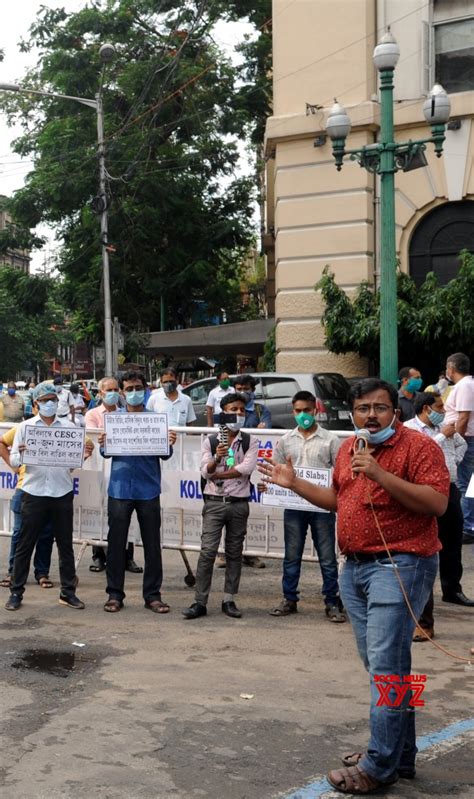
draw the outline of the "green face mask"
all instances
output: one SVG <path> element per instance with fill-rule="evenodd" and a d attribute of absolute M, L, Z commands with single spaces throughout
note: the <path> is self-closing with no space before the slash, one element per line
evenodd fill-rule
<path fill-rule="evenodd" d="M 295 416 L 295 420 L 299 428 L 306 430 L 310 429 L 315 423 L 315 419 L 314 415 L 305 412 L 301 412 Z"/>
<path fill-rule="evenodd" d="M 228 379 L 224 379 L 219 382 L 219 386 L 224 390 L 229 388 L 230 384 L 230 380 Z"/>

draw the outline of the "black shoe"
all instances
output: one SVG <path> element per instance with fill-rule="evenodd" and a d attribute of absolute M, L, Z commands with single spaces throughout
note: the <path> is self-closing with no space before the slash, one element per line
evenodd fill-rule
<path fill-rule="evenodd" d="M 201 616 L 205 616 L 207 613 L 207 607 L 199 603 L 195 602 L 188 608 L 182 612 L 183 616 L 187 619 L 195 619 Z"/>
<path fill-rule="evenodd" d="M 85 609 L 85 604 L 75 595 L 66 595 L 60 594 L 59 599 L 59 604 L 67 606 L 73 609 Z"/>
<path fill-rule="evenodd" d="M 22 601 L 22 597 L 20 594 L 12 593 L 9 598 L 5 605 L 5 609 L 13 611 L 17 610 L 20 608 Z"/>
<path fill-rule="evenodd" d="M 462 540 L 462 545 L 469 544 L 473 544 L 474 542 L 474 534 L 470 534 L 466 532 L 464 532 Z"/>
<path fill-rule="evenodd" d="M 242 613 L 237 607 L 234 601 L 222 601 L 222 612 L 228 616 L 232 618 L 242 618 Z"/>
<path fill-rule="evenodd" d="M 126 571 L 133 573 L 143 573 L 143 568 L 137 564 L 136 563 L 133 559 L 127 561 L 126 566 Z"/>
<path fill-rule="evenodd" d="M 99 558 L 93 558 L 91 563 L 88 569 L 92 572 L 101 572 L 105 570 L 106 566 L 105 562 L 101 559 Z"/>
<path fill-rule="evenodd" d="M 344 612 L 340 610 L 338 603 L 337 605 L 326 605 L 325 610 L 326 615 L 331 622 L 338 623 L 343 623 L 347 621 L 346 616 Z"/>
<path fill-rule="evenodd" d="M 474 607 L 474 600 L 468 599 L 462 591 L 460 591 L 453 594 L 446 595 L 441 598 L 445 602 L 470 607 Z"/>

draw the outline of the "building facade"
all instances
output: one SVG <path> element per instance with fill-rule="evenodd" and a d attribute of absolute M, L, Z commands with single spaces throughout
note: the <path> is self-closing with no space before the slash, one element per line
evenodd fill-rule
<path fill-rule="evenodd" d="M 435 271 L 442 284 L 456 275 L 460 249 L 474 250 L 474 0 L 293 0 L 273 0 L 273 116 L 267 120 L 266 139 L 267 177 L 266 237 L 267 267 L 270 279 L 275 281 L 277 371 L 339 371 L 348 376 L 367 374 L 367 363 L 355 354 L 333 355 L 324 347 L 324 331 L 320 322 L 325 307 L 314 287 L 327 264 L 349 296 L 364 279 L 376 285 L 379 278 L 378 254 L 380 229 L 378 177 L 347 160 L 340 173 L 335 170 L 330 139 L 325 136 L 326 118 L 335 97 L 345 107 L 353 124 L 345 147 L 354 148 L 375 142 L 379 132 L 379 111 L 376 70 L 371 59 L 374 47 L 389 25 L 402 51 L 395 73 L 394 114 L 396 140 L 427 138 L 431 134 L 422 114 L 423 101 L 435 81 L 440 82 L 451 97 L 451 116 L 442 158 L 436 158 L 431 144 L 426 147 L 427 167 L 396 174 L 396 221 L 397 249 L 401 267 L 420 283 L 428 271 Z"/>
<path fill-rule="evenodd" d="M 8 266 L 16 268 L 28 274 L 30 267 L 30 254 L 29 250 L 8 248 L 4 252 L 0 252 L 0 266 Z M 0 195 L 0 232 L 6 230 L 13 224 L 10 216 L 4 207 L 4 203 L 7 199 L 4 195 Z"/>

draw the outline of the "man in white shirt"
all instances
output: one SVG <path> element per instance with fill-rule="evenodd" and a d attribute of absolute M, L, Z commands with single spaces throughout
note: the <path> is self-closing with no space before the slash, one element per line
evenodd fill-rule
<path fill-rule="evenodd" d="M 414 399 L 414 418 L 406 421 L 404 425 L 434 439 L 442 449 L 450 476 L 450 490 L 447 510 L 438 519 L 438 535 L 442 545 L 439 555 L 439 571 L 443 601 L 468 607 L 474 607 L 474 601 L 464 595 L 460 581 L 463 573 L 462 556 L 463 519 L 460 504 L 460 493 L 456 485 L 457 469 L 464 456 L 467 446 L 463 438 L 455 431 L 453 423 L 445 424 L 445 417 L 443 401 L 441 395 L 430 392 L 417 393 Z M 434 636 L 433 591 L 430 596 L 417 624 L 426 634 L 415 628 L 414 641 L 423 642 Z"/>
<path fill-rule="evenodd" d="M 474 499 L 465 496 L 472 475 L 474 471 L 474 380 L 470 372 L 470 358 L 463 353 L 456 353 L 447 357 L 446 370 L 446 375 L 455 385 L 446 401 L 446 423 L 454 422 L 458 433 L 464 438 L 467 444 L 467 450 L 462 461 L 458 466 L 457 485 L 461 493 L 461 504 L 464 521 L 464 531 L 463 540 L 464 544 L 474 543 Z"/>
<path fill-rule="evenodd" d="M 70 418 L 73 423 L 75 422 L 75 408 L 74 399 L 70 391 L 67 390 L 62 387 L 63 379 L 60 377 L 56 377 L 53 382 L 56 390 L 58 403 L 57 414 L 57 418 Z"/>
<path fill-rule="evenodd" d="M 225 370 L 217 374 L 218 385 L 210 391 L 207 400 L 206 405 L 207 423 L 208 427 L 214 426 L 215 420 L 215 416 L 221 412 L 221 408 L 220 403 L 223 397 L 229 392 L 230 386 L 230 380 L 229 375 Z"/>
<path fill-rule="evenodd" d="M 178 390 L 178 379 L 176 371 L 172 367 L 168 367 L 161 372 L 160 376 L 161 388 L 153 392 L 148 401 L 145 409 L 151 411 L 158 413 L 166 413 L 168 416 L 168 422 L 170 426 L 177 426 L 182 427 L 190 425 L 196 420 L 196 415 L 190 398 L 182 392 Z"/>
<path fill-rule="evenodd" d="M 5 606 L 7 610 L 16 610 L 20 608 L 30 567 L 32 553 L 38 539 L 47 521 L 51 520 L 53 534 L 57 544 L 59 555 L 59 566 L 61 586 L 59 598 L 59 603 L 74 609 L 84 609 L 84 603 L 75 595 L 76 577 L 74 555 L 72 540 L 73 534 L 73 481 L 71 471 L 68 467 L 54 467 L 29 465 L 25 474 L 23 483 L 22 518 L 18 545 L 16 550 L 9 599 Z M 57 417 L 58 401 L 56 389 L 52 383 L 40 383 L 33 391 L 33 399 L 38 407 L 38 414 L 34 419 L 26 420 L 18 425 L 10 455 L 10 463 L 13 468 L 17 468 L 21 465 L 23 452 L 27 449 L 26 438 L 26 426 L 33 425 L 76 429 L 74 424 L 67 419 L 62 419 Z M 93 444 L 90 440 L 86 445 L 86 458 L 93 452 Z"/>

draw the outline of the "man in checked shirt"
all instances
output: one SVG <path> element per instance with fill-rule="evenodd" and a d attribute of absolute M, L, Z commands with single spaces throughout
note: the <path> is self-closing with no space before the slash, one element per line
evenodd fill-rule
<path fill-rule="evenodd" d="M 326 617 L 332 622 L 341 623 L 346 621 L 339 595 L 337 562 L 335 547 L 335 514 L 314 508 L 314 510 L 284 509 L 284 529 L 285 555 L 283 563 L 282 600 L 278 606 L 269 611 L 270 615 L 281 617 L 297 612 L 299 595 L 298 586 L 307 532 L 309 527 L 318 558 L 323 580 L 322 593 L 324 597 Z M 293 415 L 297 426 L 284 435 L 279 442 L 274 455 L 274 461 L 284 464 L 289 455 L 294 467 L 301 467 L 330 470 L 334 467 L 338 450 L 341 442 L 335 434 L 319 426 L 316 422 L 316 397 L 308 391 L 299 391 L 292 398 Z"/>
<path fill-rule="evenodd" d="M 234 598 L 238 591 L 241 573 L 243 544 L 247 530 L 247 522 L 249 511 L 250 477 L 257 464 L 258 441 L 255 437 L 241 431 L 245 421 L 246 398 L 239 394 L 231 393 L 221 399 L 221 409 L 228 418 L 226 422 L 227 444 L 216 440 L 215 436 L 209 436 L 203 441 L 201 457 L 201 475 L 207 482 L 203 492 L 204 500 L 201 549 L 196 574 L 195 602 L 182 613 L 186 619 L 194 619 L 206 615 L 214 565 L 223 529 L 225 527 L 225 552 L 226 560 L 224 593 L 221 611 L 231 618 L 240 618 L 242 614 L 235 603 Z"/>

